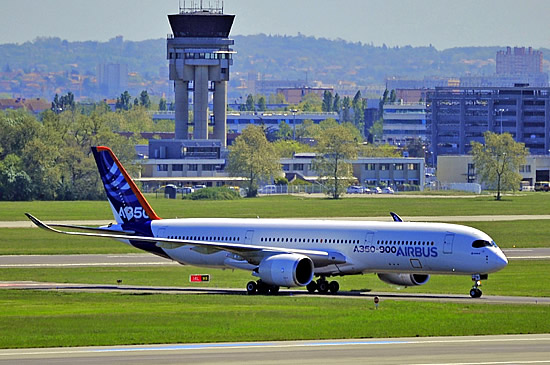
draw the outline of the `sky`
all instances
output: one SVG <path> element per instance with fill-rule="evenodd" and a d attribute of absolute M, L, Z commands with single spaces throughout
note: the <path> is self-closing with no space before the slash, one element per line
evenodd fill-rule
<path fill-rule="evenodd" d="M 224 13 L 237 15 L 230 35 L 270 34 L 275 35 L 303 35 L 389 46 L 433 46 L 440 50 L 459 46 L 526 46 L 550 48 L 550 0 L 273 0 L 224 0 Z M 0 43 L 21 43 L 41 37 L 57 37 L 71 41 L 97 40 L 102 42 L 121 34 L 126 40 L 139 40 L 165 38 L 171 32 L 166 15 L 178 12 L 180 0 L 22 0 L 12 1 L 2 0 L 0 15 Z M 203 0 L 204 5 L 215 4 L 218 0 Z M 188 6 L 193 0 L 185 0 Z"/>

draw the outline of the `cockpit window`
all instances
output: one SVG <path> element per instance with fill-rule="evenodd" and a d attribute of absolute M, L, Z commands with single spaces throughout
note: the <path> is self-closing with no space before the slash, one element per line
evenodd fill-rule
<path fill-rule="evenodd" d="M 480 248 L 493 246 L 493 243 L 488 241 L 482 240 L 476 240 L 472 243 L 472 247 L 475 248 Z"/>

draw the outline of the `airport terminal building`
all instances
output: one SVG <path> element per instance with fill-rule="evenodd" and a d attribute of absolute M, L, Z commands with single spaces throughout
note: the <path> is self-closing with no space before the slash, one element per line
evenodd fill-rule
<path fill-rule="evenodd" d="M 471 87 L 438 87 L 427 93 L 427 130 L 428 138 L 431 143 L 431 148 L 436 158 L 442 155 L 464 155 L 470 152 L 472 140 L 484 144 L 483 132 L 490 131 L 497 133 L 510 133 L 517 142 L 523 142 L 532 155 L 548 155 L 550 147 L 550 87 L 531 87 L 523 85 L 518 85 L 514 87 Z"/>
<path fill-rule="evenodd" d="M 181 186 L 201 184 L 208 186 L 238 185 L 242 178 L 232 177 L 225 171 L 227 160 L 227 150 L 223 149 L 219 141 L 211 140 L 191 140 L 185 141 L 169 139 L 170 140 L 150 140 L 149 147 L 149 157 L 142 162 L 142 174 L 138 180 L 151 187 L 161 186 L 169 183 Z M 359 184 L 372 186 L 387 185 L 400 189 L 404 186 L 409 185 L 415 186 L 422 191 L 425 181 L 425 164 L 423 158 L 394 158 L 360 157 L 352 162 L 353 173 Z M 319 178 L 313 168 L 314 153 L 299 153 L 290 158 L 284 158 L 280 160 L 283 173 L 290 179 L 295 177 L 315 184 Z"/>

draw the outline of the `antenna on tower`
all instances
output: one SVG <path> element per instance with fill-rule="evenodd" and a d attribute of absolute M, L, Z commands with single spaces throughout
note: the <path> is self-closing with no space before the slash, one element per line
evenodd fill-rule
<path fill-rule="evenodd" d="M 179 0 L 179 14 L 202 12 L 209 12 L 215 14 L 223 14 L 223 9 L 224 5 L 222 0 L 220 6 L 220 0 L 216 0 L 213 2 L 210 0 L 208 1 L 208 5 L 205 4 L 203 0 Z"/>

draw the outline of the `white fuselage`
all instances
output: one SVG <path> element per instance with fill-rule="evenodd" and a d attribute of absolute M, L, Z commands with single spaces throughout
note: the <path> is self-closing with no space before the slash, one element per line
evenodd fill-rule
<path fill-rule="evenodd" d="M 253 219 L 165 219 L 152 222 L 151 228 L 155 237 L 199 241 L 222 242 L 267 247 L 337 252 L 345 257 L 345 263 L 315 267 L 315 275 L 343 275 L 369 272 L 386 273 L 465 274 L 484 274 L 498 271 L 508 263 L 505 256 L 488 235 L 476 229 L 464 226 L 439 223 L 336 221 L 324 220 Z M 225 251 L 199 249 L 190 245 L 164 250 L 172 259 L 184 264 L 213 267 L 226 267 L 253 270 L 254 266 L 247 263 L 235 254 Z M 473 247 L 473 241 L 484 241 L 492 244 L 482 247 Z"/>

